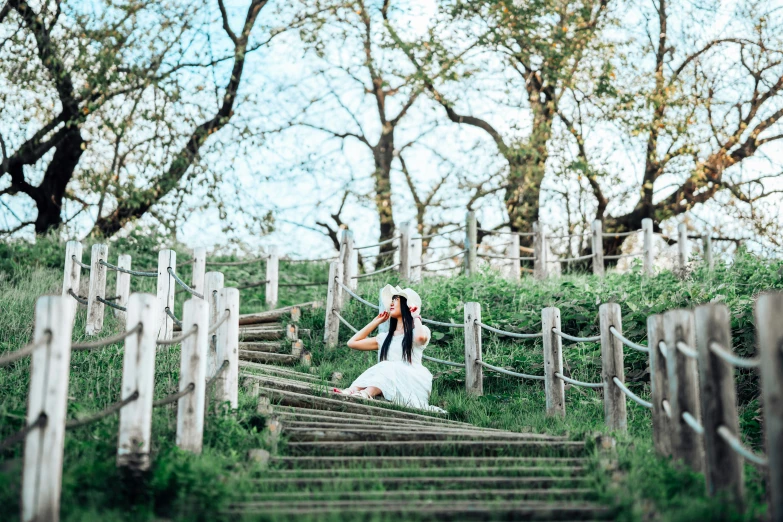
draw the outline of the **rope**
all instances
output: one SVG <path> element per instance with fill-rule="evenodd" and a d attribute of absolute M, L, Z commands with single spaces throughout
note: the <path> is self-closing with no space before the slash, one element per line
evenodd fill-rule
<path fill-rule="evenodd" d="M 433 362 L 446 365 L 451 366 L 462 368 L 466 368 L 464 363 L 457 363 L 436 358 L 425 355 L 422 355 L 422 359 Z"/>
<path fill-rule="evenodd" d="M 690 358 L 697 358 L 698 354 L 697 351 L 689 347 L 688 345 L 681 341 L 677 341 L 675 346 L 682 354 Z"/>
<path fill-rule="evenodd" d="M 552 328 L 552 332 L 567 340 L 575 342 L 594 342 L 600 340 L 600 335 L 596 336 L 584 337 L 570 336 L 572 335 L 567 334 L 556 328 Z"/>
<path fill-rule="evenodd" d="M 638 233 L 643 232 L 643 230 L 639 229 L 640 230 L 628 231 L 630 232 L 610 233 L 603 233 L 602 236 L 605 237 L 625 237 Z"/>
<path fill-rule="evenodd" d="M 481 360 L 474 361 L 481 366 L 490 370 L 500 373 L 512 376 L 519 378 L 537 380 L 542 380 L 546 379 L 542 376 L 539 376 L 521 373 L 511 371 L 495 366 L 489 364 Z"/>
<path fill-rule="evenodd" d="M 187 291 L 193 295 L 202 299 L 203 301 L 204 297 L 203 294 L 198 293 L 190 287 L 183 281 L 179 277 L 174 270 L 170 267 L 168 267 L 167 270 L 170 275 L 174 278 L 177 283 Z"/>
<path fill-rule="evenodd" d="M 358 279 L 367 277 L 385 272 L 399 267 L 401 265 L 398 263 L 395 264 L 390 266 L 382 269 L 367 273 L 351 277 L 353 278 L 351 279 Z"/>
<path fill-rule="evenodd" d="M 420 239 L 424 240 L 433 238 L 435 237 L 444 236 L 448 234 L 462 230 L 466 227 L 463 224 L 463 226 L 447 231 L 428 235 L 426 236 L 421 236 Z"/>
<path fill-rule="evenodd" d="M 421 318 L 422 322 L 439 326 L 442 326 L 456 328 L 464 328 L 464 324 L 456 323 L 451 323 L 443 322 L 427 319 Z"/>
<path fill-rule="evenodd" d="M 649 353 L 650 351 L 649 347 L 638 344 L 633 342 L 629 340 L 620 333 L 614 326 L 610 326 L 609 331 L 616 337 L 625 345 L 629 347 L 645 353 Z"/>
<path fill-rule="evenodd" d="M 118 411 L 123 407 L 131 402 L 135 401 L 139 396 L 139 392 L 137 391 L 126 398 L 116 402 L 111 405 L 104 410 L 96 414 L 86 418 L 78 420 L 73 420 L 65 422 L 65 429 L 71 429 L 90 424 L 108 416 Z"/>
<path fill-rule="evenodd" d="M 477 228 L 477 230 L 487 234 L 496 235 L 503 235 L 501 234 L 510 235 L 514 235 L 526 237 L 536 235 L 532 232 L 519 232 L 507 231 L 509 232 L 504 231 L 490 230 L 485 229 Z"/>
<path fill-rule="evenodd" d="M 169 404 L 174 402 L 195 390 L 195 383 L 190 383 L 186 388 L 179 392 L 170 395 L 159 400 L 153 401 L 152 406 L 153 408 L 158 407 Z"/>
<path fill-rule="evenodd" d="M 686 411 L 682 413 L 682 418 L 686 423 L 693 431 L 699 435 L 704 435 L 704 428 L 702 424 L 689 412 Z"/>
<path fill-rule="evenodd" d="M 435 272 L 447 270 L 451 270 L 455 269 L 462 268 L 462 265 L 456 265 L 454 266 L 441 268 L 435 269 L 430 269 L 424 268 L 423 271 L 428 272 Z"/>
<path fill-rule="evenodd" d="M 644 255 L 641 253 L 630 253 L 632 254 L 610 255 L 605 255 L 604 258 L 606 260 L 615 260 L 623 258 L 636 257 Z"/>
<path fill-rule="evenodd" d="M 112 308 L 125 312 L 127 312 L 127 308 L 116 304 L 99 296 L 96 296 L 96 300 Z"/>
<path fill-rule="evenodd" d="M 262 280 L 264 281 L 260 281 L 249 283 L 247 283 L 241 286 L 237 287 L 239 291 L 240 290 L 252 288 L 264 285 L 270 281 L 268 280 Z"/>
<path fill-rule="evenodd" d="M 181 261 L 180 260 L 177 264 L 177 266 L 185 266 L 190 265 L 195 263 L 195 258 L 190 258 L 192 259 Z"/>
<path fill-rule="evenodd" d="M 443 376 L 455 373 L 457 373 L 464 370 L 464 368 L 456 368 L 449 370 L 445 370 L 441 372 L 437 372 L 437 373 L 433 375 L 433 380 L 435 380 Z"/>
<path fill-rule="evenodd" d="M 82 268 L 90 270 L 91 268 L 91 266 L 87 264 L 85 264 L 80 261 L 76 259 L 75 255 L 72 255 L 72 261 Z"/>
<path fill-rule="evenodd" d="M 193 325 L 193 327 L 187 332 L 178 337 L 174 337 L 170 339 L 166 340 L 158 340 L 156 345 L 161 345 L 168 346 L 177 344 L 197 332 L 198 328 L 198 325 Z"/>
<path fill-rule="evenodd" d="M 594 257 L 595 254 L 591 253 L 586 255 L 570 258 L 555 259 L 549 262 L 571 262 L 583 260 L 588 259 Z"/>
<path fill-rule="evenodd" d="M 118 342 L 128 337 L 133 334 L 140 333 L 142 330 L 142 324 L 138 323 L 136 326 L 124 332 L 98 340 L 82 343 L 72 344 L 71 349 L 72 351 L 85 350 L 90 350 L 104 347 Z"/>
<path fill-rule="evenodd" d="M 230 310 L 226 309 L 223 314 L 222 318 L 220 319 L 208 329 L 208 335 L 210 335 L 216 332 L 221 325 L 229 318 L 230 314 Z"/>
<path fill-rule="evenodd" d="M 709 346 L 710 350 L 717 356 L 736 367 L 749 368 L 754 368 L 760 366 L 760 360 L 758 357 L 748 358 L 744 358 L 736 356 L 728 350 L 724 348 L 716 342 L 712 342 Z"/>
<path fill-rule="evenodd" d="M 351 296 L 360 302 L 376 310 L 380 310 L 379 306 L 373 304 L 354 293 L 350 288 L 345 285 L 341 282 L 337 281 L 338 285 Z"/>
<path fill-rule="evenodd" d="M 433 264 L 444 261 L 449 260 L 457 256 L 467 253 L 467 249 L 462 251 L 458 253 L 441 258 L 429 261 L 414 265 L 411 265 L 411 268 L 422 267 L 431 264 Z"/>
<path fill-rule="evenodd" d="M 662 407 L 664 411 L 668 418 L 671 418 L 672 415 L 671 412 L 670 404 L 668 400 L 663 400 L 662 403 Z"/>
<path fill-rule="evenodd" d="M 582 238 L 591 235 L 591 231 L 585 231 L 581 233 L 580 233 L 560 235 L 555 235 L 547 236 L 548 238 L 553 239 L 559 239 Z"/>
<path fill-rule="evenodd" d="M 284 262 L 294 263 L 305 262 L 320 262 L 333 261 L 338 259 L 338 256 L 331 256 L 333 257 L 314 259 L 282 259 L 279 261 Z"/>
<path fill-rule="evenodd" d="M 229 360 L 224 360 L 221 366 L 217 370 L 213 377 L 209 379 L 206 383 L 207 388 L 211 387 L 216 381 L 223 371 L 229 366 L 230 362 Z"/>
<path fill-rule="evenodd" d="M 602 383 L 590 383 L 573 379 L 565 376 L 559 372 L 555 372 L 554 375 L 565 382 L 578 386 L 582 387 L 593 388 L 604 388 L 606 384 Z"/>
<path fill-rule="evenodd" d="M 389 255 L 393 254 L 397 251 L 395 250 L 388 250 L 390 251 L 380 252 L 377 254 L 373 254 L 365 255 L 361 256 L 366 260 L 370 258 L 375 258 Z"/>
<path fill-rule="evenodd" d="M 178 319 L 177 318 L 170 309 L 169 307 L 165 307 L 165 313 L 173 320 L 175 324 L 181 328 L 182 326 L 182 322 Z"/>
<path fill-rule="evenodd" d="M 367 245 L 356 247 L 354 247 L 354 250 L 360 250 L 373 247 L 386 245 L 400 238 L 401 236 L 397 235 L 399 236 L 395 236 L 390 239 L 374 244 Z"/>
<path fill-rule="evenodd" d="M 135 276 L 148 277 L 157 277 L 158 275 L 157 271 L 137 271 L 124 268 L 111 264 L 100 259 L 98 263 L 112 270 L 128 274 Z"/>
<path fill-rule="evenodd" d="M 358 333 L 359 330 L 357 329 L 349 323 L 340 314 L 335 311 L 333 311 L 333 312 L 342 323 L 355 333 Z"/>
<path fill-rule="evenodd" d="M 718 435 L 737 453 L 749 461 L 762 467 L 768 467 L 769 463 L 767 457 L 763 455 L 757 455 L 743 445 L 737 437 L 733 434 L 729 428 L 724 425 L 720 425 L 717 430 Z"/>
<path fill-rule="evenodd" d="M 327 280 L 323 282 L 319 282 L 297 283 L 290 283 L 280 284 L 277 286 L 282 287 L 302 287 L 319 286 L 328 285 L 328 284 Z"/>
<path fill-rule="evenodd" d="M 6 366 L 16 361 L 33 353 L 38 348 L 49 343 L 52 337 L 51 332 L 47 330 L 42 338 L 35 342 L 29 344 L 18 350 L 0 356 L 0 367 Z"/>
<path fill-rule="evenodd" d="M 651 409 L 652 407 L 652 403 L 644 400 L 635 394 L 628 388 L 616 376 L 612 378 L 614 384 L 618 386 L 624 394 L 638 404 L 646 408 Z M 666 410 L 669 402 L 663 401 L 667 403 L 664 407 Z M 666 414 L 670 416 L 670 412 Z"/>
<path fill-rule="evenodd" d="M 526 339 L 543 337 L 543 333 L 537 333 L 533 334 L 525 333 L 516 333 L 504 331 L 487 325 L 483 323 L 476 321 L 476 322 L 480 327 L 495 333 L 506 336 L 516 338 L 521 338 Z"/>
<path fill-rule="evenodd" d="M 84 306 L 88 306 L 88 300 L 85 298 L 74 293 L 72 289 L 68 288 L 68 294 L 72 296 L 78 303 Z"/>
<path fill-rule="evenodd" d="M 500 255 L 484 254 L 479 253 L 478 256 L 480 257 L 492 259 L 500 259 L 516 261 L 533 261 L 536 259 L 533 257 L 509 257 Z"/>
<path fill-rule="evenodd" d="M 38 427 L 42 428 L 46 426 L 48 418 L 46 414 L 42 412 L 37 419 L 33 423 L 26 426 L 19 431 L 3 440 L 0 443 L 0 451 L 2 451 L 25 439 L 28 434 Z"/>
<path fill-rule="evenodd" d="M 249 264 L 268 259 L 269 256 L 264 256 L 255 258 L 248 260 L 231 262 L 225 261 L 227 262 L 217 261 L 211 261 L 205 262 L 205 265 L 209 265 L 216 266 L 214 265 L 225 266 L 237 266 Z"/>
<path fill-rule="evenodd" d="M 659 341 L 658 346 L 660 352 L 664 359 L 668 359 L 668 348 L 665 343 L 664 341 Z"/>

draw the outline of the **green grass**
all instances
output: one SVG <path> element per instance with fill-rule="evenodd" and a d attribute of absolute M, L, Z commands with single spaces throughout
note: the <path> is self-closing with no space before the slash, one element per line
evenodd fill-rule
<path fill-rule="evenodd" d="M 153 424 L 153 467 L 148 476 L 135 481 L 119 475 L 114 464 L 117 436 L 116 416 L 66 434 L 62 511 L 64 520 L 216 520 L 230 498 L 256 490 L 251 479 L 264 473 L 246 459 L 247 449 L 267 447 L 263 418 L 255 413 L 255 401 L 240 390 L 240 407 L 235 415 L 208 414 L 203 455 L 197 457 L 175 449 L 176 411 L 172 408 L 156 409 Z M 614 300 L 623 308 L 623 332 L 632 340 L 644 342 L 646 315 L 680 307 L 690 307 L 713 300 L 723 300 L 732 310 L 732 330 L 736 352 L 746 356 L 754 354 L 753 301 L 759 291 L 783 287 L 783 263 L 759 260 L 742 253 L 731 266 L 718 265 L 712 274 L 698 269 L 682 280 L 667 272 L 648 279 L 637 272 L 624 275 L 608 274 L 605 280 L 577 274 L 543 282 L 527 279 L 513 284 L 490 272 L 473 277 L 431 278 L 416 287 L 423 299 L 423 316 L 436 320 L 462 322 L 464 302 L 481 302 L 484 323 L 530 333 L 540 330 L 540 310 L 547 305 L 560 307 L 563 331 L 577 335 L 597 334 L 597 306 Z M 652 449 L 650 414 L 629 402 L 628 434 L 618 437 L 617 460 L 595 467 L 596 490 L 603 499 L 619 507 L 619 520 L 757 520 L 763 512 L 764 484 L 756 470 L 747 467 L 749 507 L 741 516 L 719 501 L 705 497 L 703 478 L 680 465 L 658 458 Z M 460 372 L 437 377 L 430 402 L 448 409 L 451 418 L 489 427 L 567 435 L 571 439 L 591 438 L 604 431 L 602 399 L 596 390 L 570 388 L 566 393 L 566 419 L 556 419 L 545 416 L 543 384 L 485 372 L 484 397 L 467 396 Z M 40 240 L 35 244 L 0 245 L 0 353 L 18 348 L 30 340 L 35 298 L 60 291 L 64 245 L 54 240 Z M 104 350 L 74 353 L 69 388 L 68 413 L 72 419 L 98 411 L 119 398 L 122 358 L 120 345 Z M 349 351 L 344 344 L 350 333 L 342 327 L 340 348 L 323 350 L 323 310 L 305 312 L 301 327 L 311 329 L 311 339 L 304 339 L 320 375 L 327 379 L 333 371 L 343 372 L 345 386 L 375 361 L 377 354 Z M 23 360 L 0 370 L 0 440 L 24 425 L 30 360 Z M 543 372 L 540 340 L 511 341 L 484 332 L 483 355 L 489 363 L 539 375 Z M 761 450 L 760 410 L 757 378 L 754 372 L 742 371 L 737 376 L 741 426 L 746 443 Z M 0 453 L 0 520 L 17 520 L 22 444 Z M 597 343 L 564 343 L 564 360 L 574 378 L 596 382 L 600 376 L 600 349 Z M 158 241 L 133 235 L 110 245 L 110 261 L 120 252 L 133 254 L 135 269 L 154 268 Z M 463 359 L 462 331 L 436 327 L 426 354 L 458 362 Z M 176 390 L 179 365 L 177 348 L 160 351 L 156 367 L 156 398 Z M 281 264 L 281 282 L 326 281 L 327 264 Z M 645 379 L 646 355 L 635 352 L 626 352 L 626 374 L 632 378 L 631 388 L 644 398 L 649 396 L 649 384 Z M 227 286 L 264 279 L 263 264 L 223 268 Z M 280 306 L 324 298 L 325 286 L 280 289 Z M 342 314 L 356 327 L 364 326 L 375 313 L 352 299 Z M 398 282 L 391 273 L 362 282 L 358 293 L 375 303 L 381 285 Z M 242 312 L 265 309 L 262 288 L 242 291 Z M 132 278 L 133 291 L 154 292 L 154 280 Z M 84 338 L 84 309 L 76 317 L 74 341 Z M 116 332 L 115 320 L 107 313 L 106 335 Z M 427 362 L 434 375 L 450 368 Z M 182 278 L 189 281 L 189 267 L 181 267 Z M 177 314 L 186 296 L 177 294 Z M 180 248 L 179 257 L 189 259 L 190 253 Z M 114 289 L 112 275 L 107 288 Z"/>

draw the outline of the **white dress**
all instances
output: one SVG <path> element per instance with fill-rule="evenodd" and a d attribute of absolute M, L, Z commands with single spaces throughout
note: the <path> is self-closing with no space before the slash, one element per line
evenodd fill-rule
<path fill-rule="evenodd" d="M 422 354 L 428 343 L 417 344 L 414 338 L 411 355 L 412 363 L 408 363 L 403 357 L 402 350 L 402 342 L 404 335 L 393 335 L 385 361 L 381 361 L 364 372 L 350 386 L 362 388 L 372 386 L 380 389 L 385 400 L 405 406 L 443 413 L 448 412 L 435 406 L 431 406 L 428 402 L 432 387 L 432 375 L 428 369 L 422 365 Z M 376 338 L 378 343 L 378 357 L 380 360 L 380 351 L 388 333 L 379 333 Z"/>

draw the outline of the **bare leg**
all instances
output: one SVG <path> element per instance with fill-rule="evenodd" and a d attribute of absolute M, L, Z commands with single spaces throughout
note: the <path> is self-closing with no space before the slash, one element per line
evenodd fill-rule
<path fill-rule="evenodd" d="M 378 388 L 373 386 L 368 386 L 370 387 L 365 388 L 370 397 L 375 397 L 381 395 L 382 395 L 382 391 Z"/>

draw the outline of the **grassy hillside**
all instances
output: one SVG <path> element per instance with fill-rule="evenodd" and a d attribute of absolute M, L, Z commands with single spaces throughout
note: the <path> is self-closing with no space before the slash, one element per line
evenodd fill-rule
<path fill-rule="evenodd" d="M 425 318 L 461 322 L 465 301 L 481 302 L 484 323 L 530 333 L 540 330 L 540 310 L 547 305 L 560 307 L 564 332 L 588 336 L 597 333 L 597 305 L 612 300 L 622 306 L 624 333 L 633 340 L 644 341 L 646 315 L 722 299 L 732 310 L 735 347 L 742 356 L 754 354 L 753 301 L 759 291 L 783 287 L 783 264 L 742 255 L 730 266 L 719 265 L 711 274 L 697 269 L 682 281 L 666 272 L 648 280 L 639 274 L 609 275 L 604 279 L 573 275 L 541 283 L 528 279 L 514 285 L 489 272 L 472 278 L 430 278 L 416 288 L 423 297 Z M 246 459 L 246 450 L 265 446 L 264 419 L 256 414 L 254 401 L 240 392 L 240 410 L 234 415 L 209 415 L 206 424 L 204 456 L 195 457 L 176 450 L 174 440 L 176 410 L 172 408 L 155 410 L 153 471 L 142 481 L 120 476 L 114 467 L 117 433 L 116 416 L 66 434 L 63 512 L 65 520 L 212 520 L 232 493 L 251 488 L 248 477 L 255 469 Z M 629 434 L 619 440 L 618 461 L 606 470 L 596 467 L 597 489 L 621 508 L 621 520 L 755 520 L 763 511 L 763 482 L 751 467 L 747 474 L 751 503 L 743 516 L 704 496 L 703 479 L 678 465 L 661 461 L 652 452 L 650 416 L 647 411 L 629 403 Z M 427 363 L 436 378 L 431 402 L 446 408 L 452 417 L 482 426 L 566 434 L 578 439 L 603 430 L 602 397 L 595 390 L 571 388 L 566 392 L 566 420 L 545 417 L 543 385 L 486 372 L 484 398 L 468 397 L 463 391 L 462 373 L 437 374 L 450 368 Z M 35 245 L 0 245 L 0 353 L 17 348 L 31 339 L 33 303 L 39 295 L 60 292 L 64 246 L 56 241 L 40 241 Z M 122 354 L 120 345 L 106 350 L 74 353 L 68 403 L 70 418 L 98 411 L 119 398 Z M 342 371 L 345 385 L 375 361 L 376 354 L 355 352 L 343 347 L 326 352 L 322 347 L 323 311 L 305 314 L 302 326 L 313 331 L 306 343 L 322 376 Z M 0 440 L 22 427 L 26 405 L 29 359 L 0 369 Z M 489 363 L 539 375 L 543 372 L 540 340 L 511 341 L 484 333 L 483 353 Z M 18 509 L 21 444 L 0 453 L 0 519 L 16 520 Z M 761 438 L 756 376 L 745 370 L 737 375 L 743 433 L 747 443 L 760 449 Z M 600 376 L 600 347 L 595 343 L 564 343 L 564 359 L 572 377 L 597 382 Z M 135 237 L 110 244 L 110 261 L 120 252 L 134 255 L 134 269 L 155 267 L 157 242 Z M 435 327 L 428 355 L 459 362 L 463 357 L 462 331 Z M 178 349 L 160 352 L 156 370 L 156 399 L 175 390 L 178 377 Z M 326 281 L 326 266 L 320 265 L 281 264 L 281 281 Z M 626 373 L 633 381 L 631 388 L 645 398 L 649 393 L 644 353 L 626 353 Z M 264 279 L 262 264 L 224 268 L 227 285 Z M 281 305 L 325 297 L 325 286 L 281 290 Z M 375 313 L 353 299 L 343 314 L 355 327 L 363 326 Z M 374 303 L 381 285 L 396 282 L 393 275 L 384 274 L 360 285 L 359 293 Z M 263 309 L 263 289 L 242 290 L 242 311 Z M 133 291 L 153 291 L 152 281 L 133 278 Z M 75 341 L 84 337 L 84 309 L 76 318 Z M 107 321 L 107 334 L 116 331 L 112 318 Z M 177 314 L 186 296 L 177 294 Z M 189 280 L 188 267 L 181 267 L 184 280 Z M 183 249 L 179 256 L 189 260 L 190 254 Z M 341 341 L 351 333 L 341 328 Z"/>

